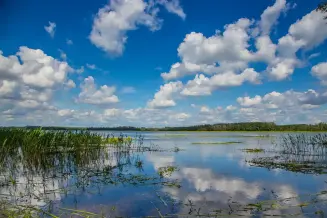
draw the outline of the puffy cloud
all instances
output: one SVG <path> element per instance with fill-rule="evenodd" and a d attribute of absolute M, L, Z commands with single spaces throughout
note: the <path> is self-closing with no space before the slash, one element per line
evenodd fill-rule
<path fill-rule="evenodd" d="M 181 93 L 182 95 L 191 96 L 202 96 L 211 95 L 212 91 L 212 87 L 209 86 L 210 82 L 210 79 L 206 77 L 202 74 L 195 76 L 194 80 L 189 81 L 184 88 Z"/>
<path fill-rule="evenodd" d="M 72 116 L 75 111 L 74 110 L 66 109 L 61 109 L 63 110 L 58 110 L 58 112 L 57 112 L 60 117 L 67 117 Z"/>
<path fill-rule="evenodd" d="M 111 108 L 105 110 L 102 114 L 100 120 L 104 123 L 115 120 L 119 121 L 121 125 L 125 125 L 148 126 L 159 126 L 176 125 L 180 125 L 180 123 L 188 121 L 191 116 L 190 114 L 183 112 L 178 112 L 170 110 L 165 110 L 148 108 L 144 108 L 124 109 Z"/>
<path fill-rule="evenodd" d="M 143 0 L 112 0 L 109 4 L 99 10 L 93 22 L 92 30 L 89 37 L 91 41 L 94 45 L 108 53 L 115 55 L 122 55 L 127 39 L 127 32 L 137 29 L 140 26 L 147 26 L 151 31 L 155 31 L 161 28 L 162 23 L 162 19 L 158 18 L 157 14 L 159 11 L 158 4 L 164 5 L 169 12 L 174 13 L 183 18 L 186 16 L 181 7 L 178 0 L 158 0 L 147 2 Z"/>
<path fill-rule="evenodd" d="M 319 79 L 323 85 L 327 85 L 327 62 L 325 62 L 314 66 L 311 70 L 311 74 Z"/>
<path fill-rule="evenodd" d="M 149 108 L 164 108 L 171 107 L 176 105 L 175 101 L 173 100 L 174 96 L 177 93 L 183 88 L 183 84 L 179 81 L 177 82 L 171 82 L 160 86 L 160 90 L 154 95 L 154 99 L 148 102 L 148 104 L 147 104 Z"/>
<path fill-rule="evenodd" d="M 275 58 L 276 48 L 277 50 L 277 45 L 273 44 L 269 36 L 267 35 L 263 35 L 265 36 L 259 36 L 256 40 L 256 44 L 257 51 L 254 56 L 253 60 L 258 61 L 264 61 L 268 63 L 272 62 Z"/>
<path fill-rule="evenodd" d="M 284 59 L 280 58 L 276 59 L 274 64 L 266 69 L 269 74 L 269 77 L 274 80 L 281 81 L 279 80 L 283 80 L 289 77 L 293 74 L 294 70 L 295 67 L 298 62 L 296 59 L 288 58 L 290 59 L 284 58 L 286 59 Z"/>
<path fill-rule="evenodd" d="M 174 120 L 174 119 L 181 122 L 186 120 L 191 117 L 190 114 L 184 113 L 178 113 L 176 114 L 170 115 L 169 118 L 170 120 Z"/>
<path fill-rule="evenodd" d="M 192 96 L 211 95 L 212 91 L 222 88 L 238 86 L 242 85 L 244 82 L 248 82 L 256 84 L 260 83 L 260 75 L 256 72 L 255 72 L 253 68 L 249 68 L 244 70 L 241 74 L 236 74 L 231 71 L 221 74 L 217 74 L 209 78 L 208 78 L 201 74 L 196 76 L 194 80 L 189 81 L 184 88 L 181 93 L 183 95 Z"/>
<path fill-rule="evenodd" d="M 122 111 L 116 108 L 110 108 L 112 109 L 108 109 L 104 110 L 104 116 L 109 117 L 116 117 L 120 116 L 122 112 L 120 112 Z"/>
<path fill-rule="evenodd" d="M 327 92 L 323 93 L 318 93 L 314 90 L 310 89 L 308 91 L 303 93 L 299 98 L 300 102 L 303 104 L 307 104 L 306 108 L 310 107 L 307 105 L 322 105 L 327 103 Z"/>
<path fill-rule="evenodd" d="M 270 6 L 262 13 L 260 22 L 259 23 L 260 28 L 262 32 L 262 34 L 269 34 L 273 25 L 276 23 L 282 11 L 288 10 L 287 9 L 288 7 L 286 3 L 286 0 L 276 0 L 275 4 L 272 6 Z"/>
<path fill-rule="evenodd" d="M 182 61 L 171 66 L 170 72 L 162 73 L 161 76 L 166 80 L 170 80 L 180 78 L 187 75 L 197 74 L 201 72 L 209 74 L 220 73 L 231 70 L 244 70 L 247 66 L 248 61 L 254 58 L 252 53 L 248 49 L 249 46 L 248 41 L 251 37 L 247 34 L 252 23 L 249 19 L 241 18 L 237 22 L 225 26 L 225 30 L 221 34 L 218 30 L 214 36 L 206 37 L 201 33 L 192 32 L 186 35 L 183 42 L 178 46 L 178 54 Z"/>
<path fill-rule="evenodd" d="M 49 22 L 49 26 L 44 26 L 44 28 L 46 31 L 46 33 L 47 31 L 52 38 L 53 38 L 55 34 L 56 27 L 56 23 L 52 22 Z"/>
<path fill-rule="evenodd" d="M 75 84 L 66 77 L 71 70 L 67 62 L 57 60 L 52 57 L 47 55 L 41 49 L 31 49 L 22 45 L 16 55 L 5 57 L 1 51 L 0 54 L 0 111 L 6 110 L 9 111 L 12 116 L 28 114 L 32 109 L 35 111 L 50 110 L 54 110 L 54 108 L 51 104 L 53 92 L 61 87 L 67 86 L 71 87 Z"/>
<path fill-rule="evenodd" d="M 127 38 L 126 33 L 128 31 L 137 29 L 137 25 L 143 25 L 148 27 L 153 30 L 159 29 L 161 24 L 161 20 L 156 17 L 156 11 L 150 8 L 147 3 L 142 0 L 136 0 L 132 1 L 128 0 L 112 0 L 109 4 L 99 10 L 94 20 L 92 31 L 90 35 L 90 39 L 93 44 L 99 48 L 109 53 L 119 55 L 123 53 L 125 42 L 126 44 Z"/>
<path fill-rule="evenodd" d="M 200 109 L 200 113 L 210 113 L 211 110 L 206 106 L 202 106 Z"/>
<path fill-rule="evenodd" d="M 237 98 L 237 102 L 244 107 L 251 107 L 271 109 L 282 109 L 284 110 L 295 109 L 295 110 L 301 107 L 304 109 L 311 109 L 316 108 L 315 105 L 321 105 L 327 103 L 327 93 L 318 93 L 314 90 L 310 89 L 305 92 L 298 92 L 291 90 L 281 93 L 274 91 L 265 95 L 262 97 L 258 95 L 252 98 L 250 97 L 241 97 Z"/>
<path fill-rule="evenodd" d="M 13 91 L 15 91 L 18 84 L 16 82 L 5 80 L 1 81 L 0 82 L 0 97 L 9 96 L 15 92 Z"/>
<path fill-rule="evenodd" d="M 236 23 L 230 24 L 225 27 L 225 30 L 221 35 L 218 31 L 215 35 L 208 38 L 201 33 L 197 33 L 193 32 L 189 34 L 187 34 L 184 40 L 180 45 L 178 49 L 178 54 L 184 62 L 188 62 L 196 64 L 210 64 L 223 61 L 249 60 L 251 55 L 247 49 L 249 46 L 248 41 L 250 37 L 247 32 L 252 22 L 248 19 L 242 18 L 237 21 Z"/>
<path fill-rule="evenodd" d="M 310 13 L 306 15 L 300 20 L 299 20 L 289 28 L 289 35 L 295 38 L 296 41 L 303 41 L 304 43 L 305 48 L 312 48 L 317 46 L 324 42 L 327 36 L 327 30 L 326 28 L 322 28 L 326 23 L 324 19 L 324 15 L 322 12 L 314 10 Z"/>
<path fill-rule="evenodd" d="M 86 103 L 86 104 L 103 105 L 120 102 L 119 101 L 118 97 L 113 93 L 117 90 L 116 89 L 115 87 L 110 87 L 106 85 L 101 86 L 98 90 L 93 77 L 91 76 L 88 77 L 84 79 L 84 83 L 81 84 L 81 92 L 78 97 L 77 102 Z"/>
<path fill-rule="evenodd" d="M 75 88 L 76 86 L 75 82 L 73 80 L 69 80 L 64 84 L 69 88 Z"/>
<path fill-rule="evenodd" d="M 276 0 L 274 5 L 270 6 L 262 13 L 260 21 L 256 22 L 257 26 L 253 26 L 254 22 L 246 18 L 241 18 L 236 22 L 231 24 L 225 25 L 223 32 L 217 31 L 215 35 L 207 37 L 200 33 L 192 32 L 186 35 L 183 41 L 178 48 L 178 55 L 182 61 L 173 64 L 168 72 L 163 72 L 161 75 L 164 80 L 172 80 L 181 78 L 185 76 L 200 74 L 207 74 L 211 75 L 220 74 L 224 74 L 227 72 L 233 72 L 237 75 L 248 67 L 251 62 L 264 62 L 268 64 L 266 72 L 270 79 L 277 80 L 283 80 L 290 77 L 294 72 L 295 68 L 302 65 L 298 59 L 296 54 L 301 49 L 309 50 L 321 44 L 327 38 L 327 30 L 323 28 L 325 21 L 321 12 L 313 11 L 291 25 L 287 34 L 278 40 L 278 44 L 274 44 L 269 36 L 272 28 L 277 22 L 282 12 L 287 11 L 291 6 L 284 0 Z M 211 92 L 211 88 L 204 88 L 200 95 L 209 95 Z M 251 39 L 255 42 L 256 51 L 249 50 Z M 184 91 L 189 95 L 197 95 L 198 91 Z M 206 80 L 203 75 L 201 78 L 196 77 L 197 83 L 200 80 Z"/>
<path fill-rule="evenodd" d="M 226 110 L 229 111 L 233 111 L 237 109 L 238 108 L 232 105 L 230 105 L 226 107 Z"/>
<path fill-rule="evenodd" d="M 300 49 L 304 49 L 308 50 L 313 48 L 319 45 L 325 41 L 327 37 L 327 32 L 326 28 L 320 28 L 325 25 L 325 22 L 323 13 L 314 10 L 295 23 L 290 26 L 289 30 L 287 35 L 279 39 L 277 49 L 278 56 L 272 65 L 271 65 L 266 69 L 271 78 L 277 80 L 282 80 L 287 78 L 293 74 L 295 68 L 299 61 L 297 59 L 296 54 Z"/>
<path fill-rule="evenodd" d="M 262 100 L 261 96 L 256 95 L 254 98 L 246 97 L 241 97 L 237 98 L 237 102 L 242 106 L 248 107 L 251 106 L 260 104 Z"/>
<path fill-rule="evenodd" d="M 0 57 L 0 70 L 3 72 L 2 77 L 16 77 L 21 80 L 24 84 L 38 88 L 50 88 L 58 84 L 62 84 L 66 80 L 68 71 L 72 70 L 66 62 L 59 61 L 50 56 L 47 56 L 42 50 L 38 49 L 31 49 L 27 47 L 21 46 L 16 56 L 9 56 L 8 58 L 3 56 Z M 19 57 L 23 64 L 20 64 L 18 57 Z"/>

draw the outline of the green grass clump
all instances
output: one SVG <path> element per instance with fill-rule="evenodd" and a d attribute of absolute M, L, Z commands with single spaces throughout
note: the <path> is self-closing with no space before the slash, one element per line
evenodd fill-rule
<path fill-rule="evenodd" d="M 36 129 L 30 130 L 21 128 L 0 128 L 0 151 L 3 152 L 13 153 L 17 152 L 17 148 L 21 149 L 22 153 L 27 153 L 37 155 L 41 153 L 62 152 L 85 148 L 86 147 L 97 147 L 102 145 L 103 136 L 99 134 L 86 131 L 48 131 L 40 129 Z"/>
<path fill-rule="evenodd" d="M 255 158 L 250 161 L 246 161 L 251 165 L 259 167 L 262 167 L 270 169 L 283 169 L 288 171 L 301 173 L 308 174 L 327 174 L 327 165 L 325 164 L 317 163 L 313 161 L 298 161 L 281 159 L 278 155 L 277 157 L 265 157 Z"/>
<path fill-rule="evenodd" d="M 243 142 L 235 141 L 228 141 L 226 142 L 194 142 L 191 144 L 198 145 L 202 144 L 213 145 L 223 145 L 234 144 L 238 144 Z"/>
<path fill-rule="evenodd" d="M 265 151 L 264 149 L 258 148 L 249 149 L 251 148 L 247 149 L 242 149 L 242 151 L 249 153 L 261 153 Z"/>
<path fill-rule="evenodd" d="M 106 144 L 114 145 L 116 146 L 129 145 L 131 144 L 133 140 L 132 137 L 128 136 L 126 137 L 108 137 L 103 139 L 103 143 Z"/>

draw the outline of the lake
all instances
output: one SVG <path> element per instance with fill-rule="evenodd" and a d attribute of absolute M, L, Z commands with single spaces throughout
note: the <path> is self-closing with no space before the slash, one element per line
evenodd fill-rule
<path fill-rule="evenodd" d="M 124 132 L 126 136 L 136 137 L 149 149 L 128 151 L 106 148 L 99 150 L 67 154 L 65 157 L 57 156 L 51 161 L 56 165 L 56 169 L 49 169 L 41 162 L 16 161 L 6 170 L 2 171 L 1 176 L 7 178 L 15 177 L 15 181 L 11 185 L 1 186 L 0 193 L 3 199 L 22 205 L 42 208 L 60 217 L 70 217 L 71 213 L 78 217 L 142 217 L 146 216 L 161 217 L 195 217 L 200 216 L 209 217 L 213 216 L 222 217 L 240 215 L 248 217 L 258 217 L 272 215 L 291 215 L 299 217 L 318 217 L 327 212 L 325 201 L 327 197 L 327 175 L 321 171 L 299 170 L 294 165 L 290 171 L 282 165 L 266 167 L 259 164 L 254 164 L 253 159 L 260 160 L 261 157 L 284 158 L 285 152 L 281 154 L 279 145 L 281 136 L 288 133 L 231 132 Z M 313 154 L 299 155 L 293 153 L 286 158 L 307 158 L 305 163 L 309 165 L 315 163 L 326 164 L 325 159 Z M 304 133 L 308 135 L 313 135 L 318 133 Z M 43 213 L 38 216 L 49 216 Z M 116 136 L 121 133 L 113 132 Z"/>

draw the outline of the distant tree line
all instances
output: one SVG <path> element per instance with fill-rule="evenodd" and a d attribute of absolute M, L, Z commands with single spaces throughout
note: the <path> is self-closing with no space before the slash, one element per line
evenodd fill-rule
<path fill-rule="evenodd" d="M 47 130 L 79 130 L 102 131 L 327 131 L 327 123 L 311 124 L 298 124 L 282 125 L 278 125 L 272 122 L 244 122 L 242 123 L 224 123 L 199 125 L 178 127 L 149 128 L 143 127 L 122 126 L 116 127 L 67 127 L 49 126 L 45 127 L 37 126 L 26 126 L 25 128 L 31 129 L 36 128 L 41 128 Z"/>

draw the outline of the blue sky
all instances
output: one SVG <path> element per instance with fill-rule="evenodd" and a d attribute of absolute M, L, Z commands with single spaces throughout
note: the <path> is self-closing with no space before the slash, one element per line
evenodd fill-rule
<path fill-rule="evenodd" d="M 187 125 L 208 123 L 256 121 L 272 121 L 280 124 L 293 123 L 311 123 L 326 122 L 327 84 L 327 69 L 326 50 L 327 26 L 322 13 L 314 11 L 320 1 L 258 0 L 220 0 L 122 0 L 68 1 L 32 1 L 3 1 L 0 10 L 1 25 L 0 44 L 0 111 L 1 125 L 20 125 L 115 126 L 119 125 L 152 126 Z"/>

